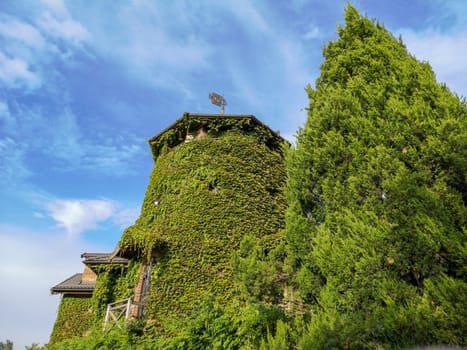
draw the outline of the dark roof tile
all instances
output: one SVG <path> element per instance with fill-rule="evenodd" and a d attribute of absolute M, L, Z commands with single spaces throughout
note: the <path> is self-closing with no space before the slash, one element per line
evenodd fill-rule
<path fill-rule="evenodd" d="M 73 293 L 80 294 L 91 294 L 93 291 L 95 286 L 95 282 L 82 282 L 82 273 L 77 273 L 62 282 L 51 288 L 51 293 L 54 294 L 60 293 L 67 294 L 75 294 Z"/>
<path fill-rule="evenodd" d="M 114 253 L 84 253 L 80 256 L 84 259 L 83 263 L 87 265 L 110 264 L 128 264 L 128 259 L 117 256 L 114 256 Z"/>

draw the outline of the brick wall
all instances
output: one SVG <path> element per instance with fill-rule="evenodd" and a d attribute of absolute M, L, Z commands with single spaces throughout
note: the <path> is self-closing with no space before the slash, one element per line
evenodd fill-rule
<path fill-rule="evenodd" d="M 84 269 L 82 276 L 82 281 L 86 283 L 87 282 L 96 282 L 97 276 L 89 267 L 85 266 Z"/>

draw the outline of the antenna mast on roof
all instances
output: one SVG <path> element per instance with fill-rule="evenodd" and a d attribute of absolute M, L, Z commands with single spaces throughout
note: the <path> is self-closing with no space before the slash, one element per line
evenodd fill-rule
<path fill-rule="evenodd" d="M 209 97 L 211 101 L 211 103 L 220 107 L 221 107 L 221 113 L 223 116 L 224 112 L 224 108 L 227 104 L 227 102 L 224 98 L 224 97 L 214 92 L 209 94 Z"/>

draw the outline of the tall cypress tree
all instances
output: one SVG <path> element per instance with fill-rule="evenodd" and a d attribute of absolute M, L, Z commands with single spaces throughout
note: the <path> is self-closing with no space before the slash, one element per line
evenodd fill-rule
<path fill-rule="evenodd" d="M 444 85 L 438 83 L 428 63 L 419 61 L 407 52 L 406 47 L 380 24 L 361 15 L 349 4 L 345 11 L 345 26 L 338 28 L 338 39 L 328 44 L 323 51 L 325 59 L 315 89 L 308 87 L 310 103 L 307 122 L 298 132 L 296 146 L 288 155 L 288 194 L 287 232 L 288 256 L 294 272 L 296 286 L 303 300 L 311 309 L 311 320 L 301 345 L 306 348 L 397 348 L 419 344 L 441 343 L 467 345 L 466 221 L 467 179 L 467 104 Z"/>

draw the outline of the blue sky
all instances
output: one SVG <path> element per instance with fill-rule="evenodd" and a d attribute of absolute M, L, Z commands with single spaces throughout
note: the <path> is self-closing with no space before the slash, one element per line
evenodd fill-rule
<path fill-rule="evenodd" d="M 82 270 L 80 253 L 112 251 L 122 232 L 138 215 L 153 163 L 146 140 L 168 126 L 184 112 L 219 113 L 218 107 L 211 105 L 207 95 L 213 91 L 224 95 L 228 103 L 226 113 L 253 114 L 290 140 L 305 121 L 307 100 L 304 88 L 318 77 L 323 44 L 336 38 L 336 25 L 343 22 L 344 1 L 291 0 L 263 1 L 167 1 L 143 0 L 123 1 L 1 0 L 0 5 L 0 279 L 0 302 L 3 315 L 0 319 L 0 341 L 13 340 L 18 350 L 34 342 L 47 343 L 57 311 L 59 296 L 50 296 L 49 287 Z M 419 59 L 429 61 L 439 79 L 461 96 L 467 96 L 467 2 L 463 0 L 356 0 L 352 3 L 364 14 L 379 20 L 396 36 L 401 35 L 409 51 Z"/>

